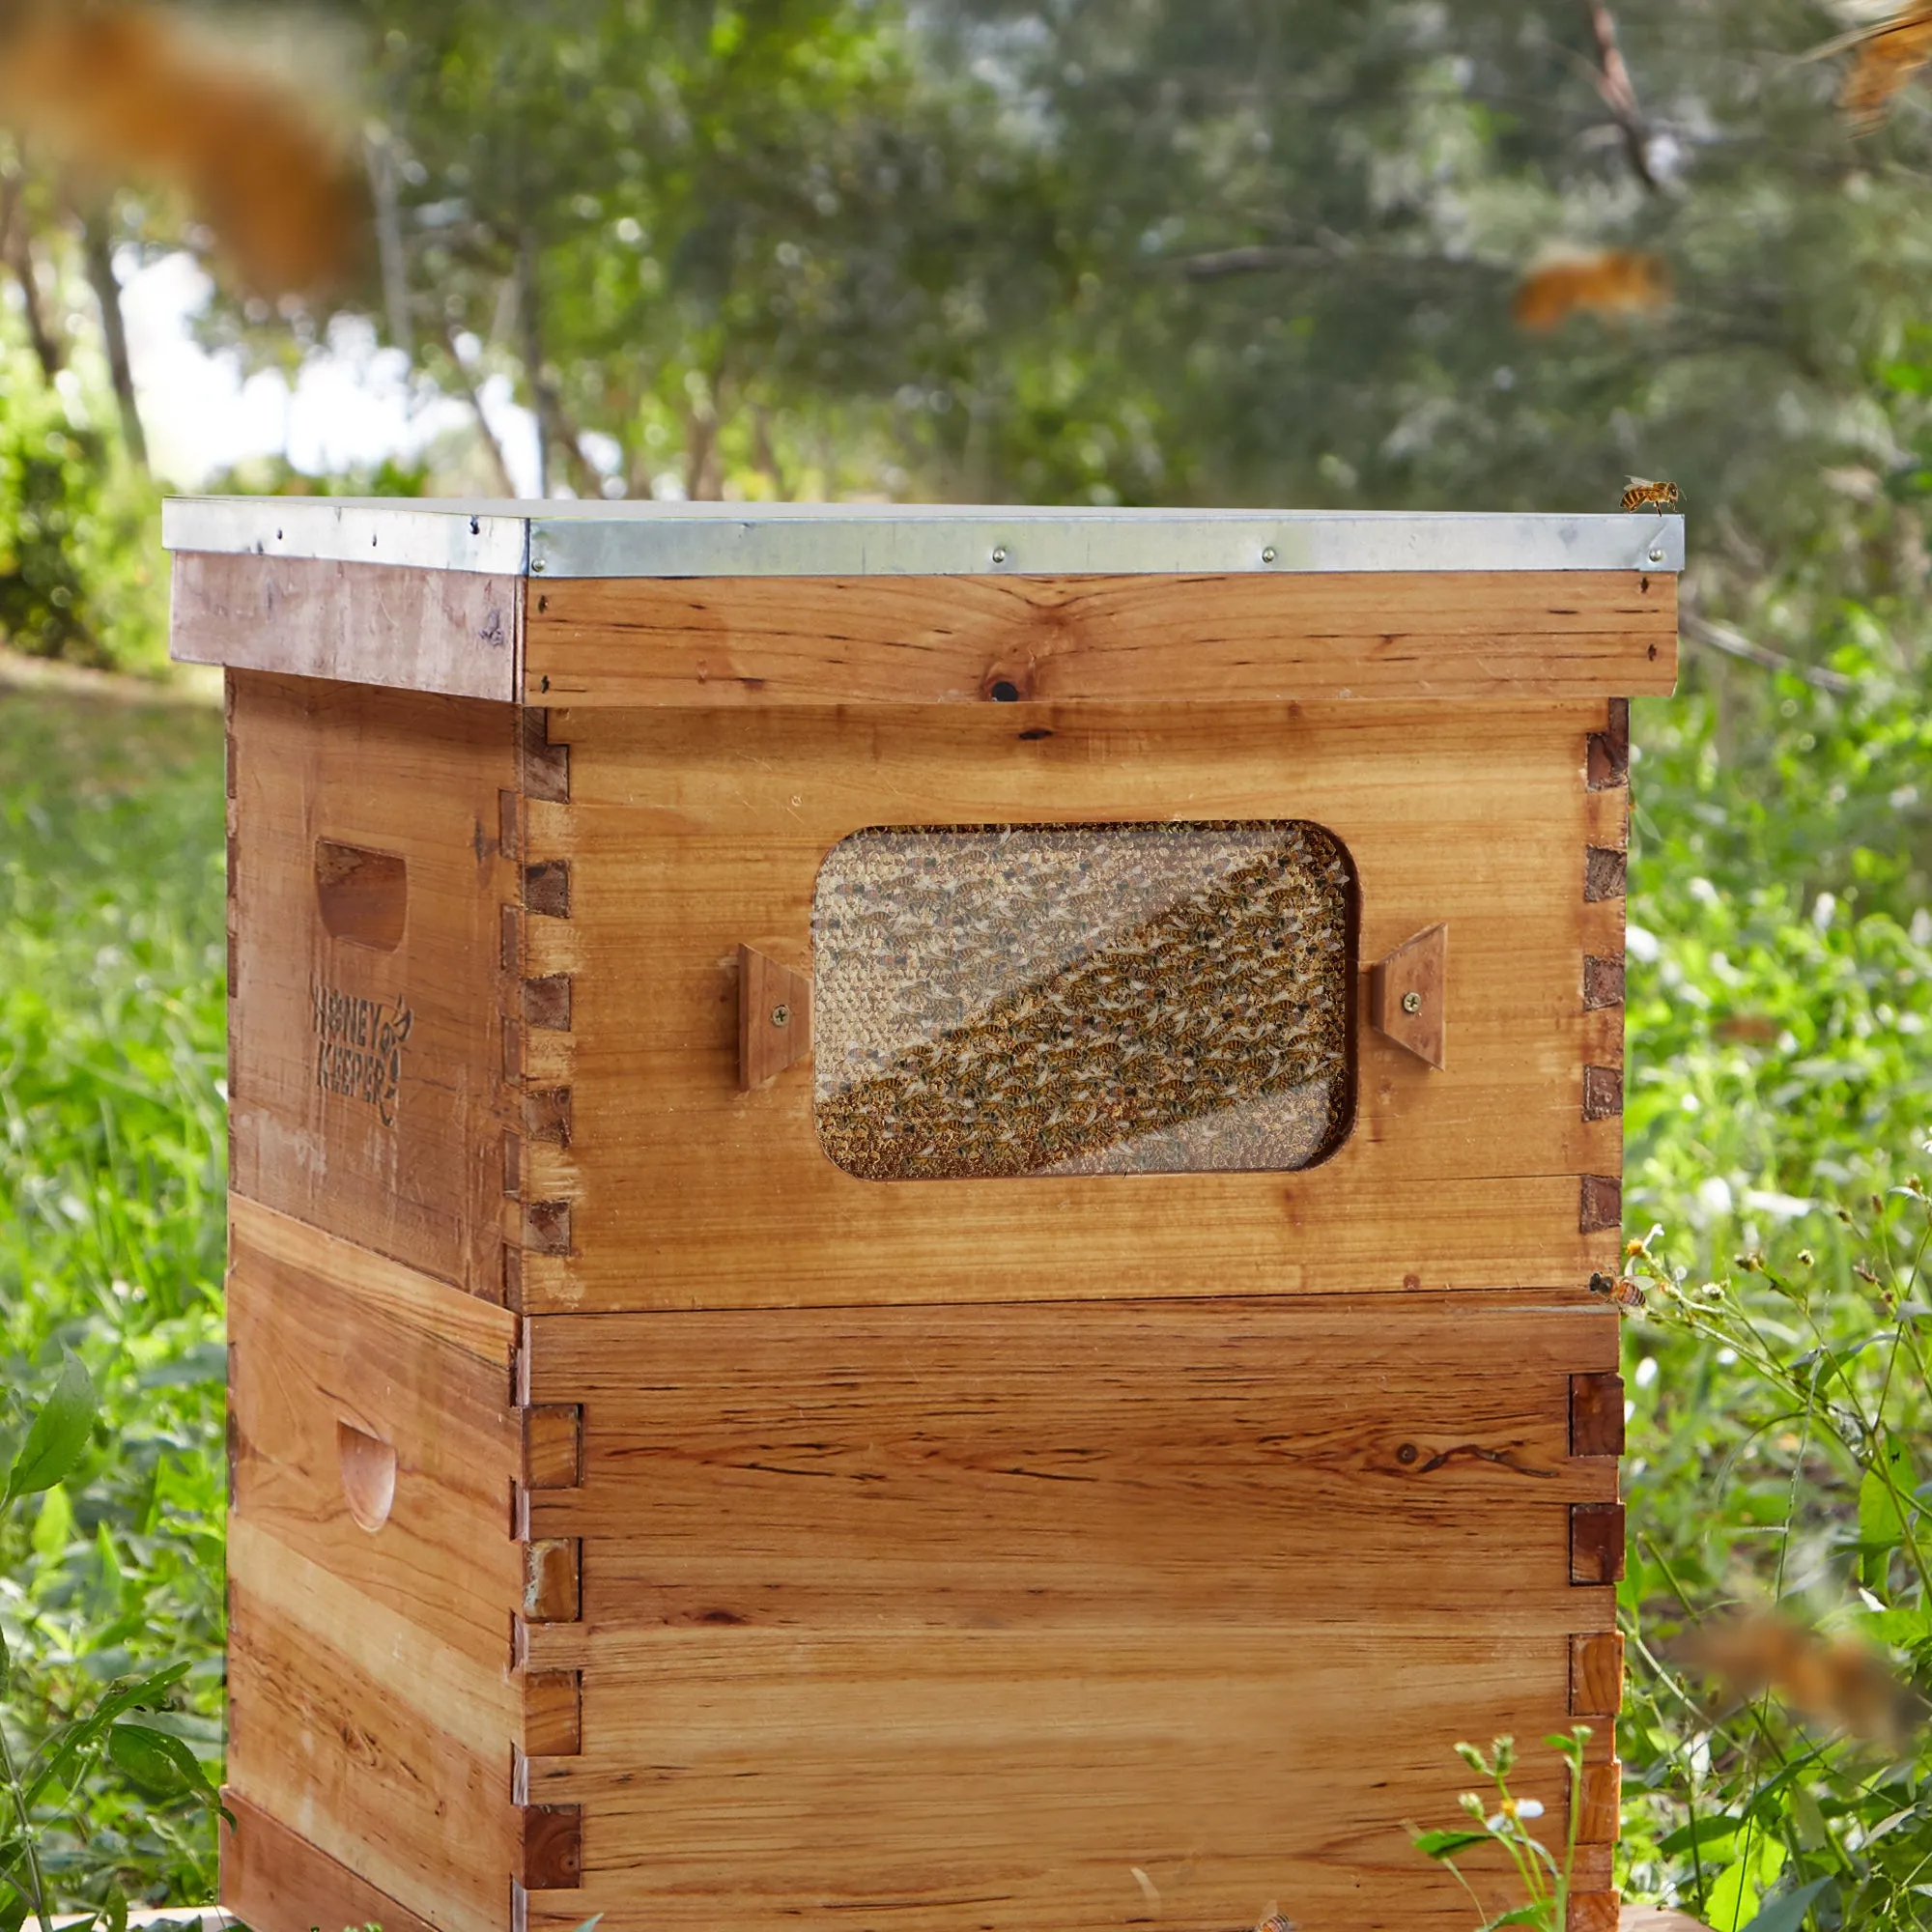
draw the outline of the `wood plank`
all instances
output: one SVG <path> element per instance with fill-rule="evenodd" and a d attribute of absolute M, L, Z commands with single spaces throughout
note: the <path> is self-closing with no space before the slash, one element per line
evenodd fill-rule
<path fill-rule="evenodd" d="M 1676 676 L 1676 578 L 1620 572 L 1316 573 L 1183 577 L 582 580 L 529 583 L 524 696 L 533 705 L 764 707 L 802 703 L 975 703 L 1005 698 L 1058 703 L 1144 699 L 1159 704 L 1352 698 L 1557 698 L 1668 694 Z"/>
<path fill-rule="evenodd" d="M 526 585 L 516 577 L 255 555 L 181 553 L 173 558 L 170 652 L 175 661 L 512 703 L 520 693 Z"/>
<path fill-rule="evenodd" d="M 570 1149 L 528 1148 L 531 1198 L 571 1202 L 570 1253 L 526 1258 L 522 1303 L 526 1312 L 782 1303 L 1215 1293 L 1580 1285 L 1618 1261 L 1615 1222 L 1581 1225 L 1578 1177 L 1618 1173 L 1621 1119 L 1584 1120 L 1580 1073 L 1604 1028 L 1583 1007 L 1582 957 L 1607 940 L 1620 907 L 1583 903 L 1586 743 L 1604 709 L 1581 704 L 1508 706 L 1484 715 L 1479 756 L 1458 707 L 1378 704 L 1052 712 L 1049 738 L 1030 738 L 997 708 L 687 715 L 673 711 L 573 711 L 551 720 L 573 746 L 572 803 L 528 807 L 532 855 L 571 861 Z M 837 840 L 868 824 L 1134 822 L 1179 817 L 1203 820 L 1313 819 L 1345 841 L 1360 881 L 1359 960 L 1366 965 L 1438 919 L 1456 925 L 1446 987 L 1458 1041 L 1454 1066 L 1438 1073 L 1372 1030 L 1357 997 L 1355 1126 L 1334 1157 L 1305 1172 L 1117 1175 L 881 1184 L 843 1174 L 820 1151 L 808 1079 L 739 1091 L 737 948 L 806 958 L 818 866 Z"/>
<path fill-rule="evenodd" d="M 318 1929 L 380 1925 L 384 1932 L 441 1932 L 431 1919 L 417 1916 L 344 1864 L 323 1853 L 233 1788 L 225 1788 L 221 1800 L 234 1821 L 219 1826 L 220 1904 L 233 1918 L 261 1932 L 314 1932 Z"/>
<path fill-rule="evenodd" d="M 647 1678 L 585 1672 L 585 1755 L 526 1765 L 531 1801 L 583 1804 L 583 1912 L 607 1911 L 611 1924 L 685 1932 L 735 1925 L 906 1923 L 926 1932 L 1080 1932 L 1146 1920 L 1207 1932 L 1253 1925 L 1270 1909 L 1313 1926 L 1465 1932 L 1468 1901 L 1409 1845 L 1408 1821 L 1453 1823 L 1467 1773 L 1449 1748 L 1458 1736 L 1540 1736 L 1563 1723 L 1568 1666 L 1562 1638 L 1500 1638 L 1475 1626 L 1448 1636 L 1219 1628 L 1063 1632 L 686 1631 L 652 1634 Z M 1551 1753 L 1527 1755 L 1525 1791 L 1563 1814 Z"/>
<path fill-rule="evenodd" d="M 233 1183 L 237 1191 L 483 1296 L 500 1294 L 500 1138 L 520 1111 L 504 1083 L 498 952 L 500 906 L 518 898 L 518 867 L 500 849 L 499 788 L 515 783 L 515 713 L 506 706 L 244 673 L 234 676 L 233 751 L 237 800 L 232 1067 Z M 388 855 L 406 870 L 407 915 L 400 940 L 386 951 L 329 934 L 316 890 L 318 841 Z"/>
<path fill-rule="evenodd" d="M 236 1519 L 315 1563 L 436 1639 L 495 1669 L 506 1657 L 507 1623 L 522 1582 L 520 1558 L 510 1538 L 509 1491 L 521 1467 L 521 1435 L 511 1402 L 510 1363 L 519 1326 L 511 1314 L 245 1200 L 233 1203 L 229 1310 L 232 1371 L 230 1418 Z M 394 1504 L 374 1535 L 357 1523 L 345 1491 L 338 1429 L 341 1423 L 395 1450 Z"/>
<path fill-rule="evenodd" d="M 239 1195 L 229 1196 L 231 1259 L 245 1255 L 272 1271 L 306 1275 L 327 1286 L 320 1297 L 337 1303 L 347 1322 L 388 1321 L 413 1335 L 424 1346 L 507 1375 L 522 1328 L 515 1315 L 469 1296 L 450 1293 L 447 1283 L 410 1268 L 360 1244 Z"/>
<path fill-rule="evenodd" d="M 243 1798 L 443 1932 L 501 1932 L 517 1844 L 509 1776 L 512 1746 L 520 1734 L 521 1691 L 509 1676 L 507 1649 L 494 1673 L 257 1528 L 243 1515 L 231 1521 L 229 1683 L 234 1714 L 230 1737 L 229 1779 Z"/>
<path fill-rule="evenodd" d="M 584 1404 L 584 1484 L 528 1497 L 532 1535 L 582 1538 L 583 1613 L 593 1624 L 920 1627 L 1352 1621 L 1366 1615 L 1421 1629 L 1458 1623 L 1480 1601 L 1483 1626 L 1554 1634 L 1606 1625 L 1608 1598 L 1581 1608 L 1569 1575 L 1569 1503 L 1615 1497 L 1614 1461 L 1570 1454 L 1571 1373 L 1616 1357 L 1615 1313 L 1605 1309 L 1463 1309 L 1443 1297 L 1411 1297 L 1392 1322 L 1378 1303 L 1092 1303 L 536 1318 L 528 1326 L 531 1392 L 541 1402 L 567 1388 Z"/>

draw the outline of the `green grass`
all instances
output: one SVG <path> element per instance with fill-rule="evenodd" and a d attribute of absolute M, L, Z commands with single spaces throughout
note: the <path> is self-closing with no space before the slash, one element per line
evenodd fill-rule
<path fill-rule="evenodd" d="M 165 1720 L 208 1759 L 219 1757 L 221 1698 L 224 1065 L 223 799 L 220 717 L 216 708 L 70 682 L 18 690 L 0 682 L 0 1434 L 16 1435 L 25 1395 L 49 1384 L 63 1345 L 85 1359 L 104 1398 L 91 1456 L 0 1550 L 0 1628 L 16 1659 L 15 1693 L 0 1717 L 22 1742 L 86 1702 L 102 1684 L 146 1662 L 181 1657 L 194 1662 L 181 1708 Z M 152 1902 L 205 1901 L 214 1890 L 214 1842 L 191 1804 L 145 1797 L 118 1776 L 91 1783 L 54 1841 L 54 1878 L 66 1899 L 99 1898 L 113 1876 Z"/>

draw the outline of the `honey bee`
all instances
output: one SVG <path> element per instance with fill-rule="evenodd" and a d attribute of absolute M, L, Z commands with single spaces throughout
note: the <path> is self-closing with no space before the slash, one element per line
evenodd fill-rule
<path fill-rule="evenodd" d="M 1295 1932 L 1294 1922 L 1286 1918 L 1277 1913 L 1271 1913 L 1257 1925 L 1254 1932 Z"/>
<path fill-rule="evenodd" d="M 1612 1276 L 1598 1272 L 1591 1275 L 1589 1286 L 1592 1292 L 1613 1302 L 1621 1308 L 1634 1311 L 1641 1310 L 1645 1307 L 1647 1298 L 1645 1292 L 1638 1284 L 1621 1276 Z"/>
<path fill-rule="evenodd" d="M 1634 512 L 1648 506 L 1661 516 L 1667 510 L 1674 511 L 1681 507 L 1681 492 L 1673 481 L 1655 481 L 1632 476 L 1627 479 L 1627 486 L 1621 499 L 1621 508 L 1626 512 Z"/>

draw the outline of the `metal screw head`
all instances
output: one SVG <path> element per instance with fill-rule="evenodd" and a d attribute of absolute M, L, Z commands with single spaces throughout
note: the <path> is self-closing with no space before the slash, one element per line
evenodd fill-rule
<path fill-rule="evenodd" d="M 1665 554 L 1661 545 L 1652 548 L 1647 554 L 1648 561 L 1654 565 L 1663 564 Z"/>
<path fill-rule="evenodd" d="M 1264 564 L 1272 564 L 1276 561 L 1277 554 L 1275 547 L 1271 545 L 1264 548 L 1261 554 L 1261 559 Z"/>
<path fill-rule="evenodd" d="M 791 1014 L 789 1005 L 781 1003 L 773 1008 L 771 1013 L 771 1022 L 775 1027 L 781 1028 L 788 1025 Z"/>
<path fill-rule="evenodd" d="M 996 565 L 1002 565 L 1007 562 L 1009 554 L 1007 547 L 1001 545 L 995 547 L 991 554 L 991 561 Z"/>
<path fill-rule="evenodd" d="M 1410 1015 L 1418 1013 L 1423 1006 L 1422 994 L 1412 990 L 1403 994 L 1401 1005 L 1404 1012 Z"/>

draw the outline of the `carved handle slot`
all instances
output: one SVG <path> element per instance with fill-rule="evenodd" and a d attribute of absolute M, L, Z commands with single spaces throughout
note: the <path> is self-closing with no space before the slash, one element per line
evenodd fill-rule
<path fill-rule="evenodd" d="M 398 1459 L 393 1446 L 345 1421 L 337 1422 L 338 1454 L 343 1493 L 351 1515 L 359 1527 L 372 1534 L 382 1529 L 393 1507 Z"/>
<path fill-rule="evenodd" d="M 319 838 L 315 851 L 315 883 L 318 904 L 325 928 L 331 937 L 384 952 L 393 951 L 401 942 L 406 925 L 408 897 L 406 862 L 398 856 Z"/>

